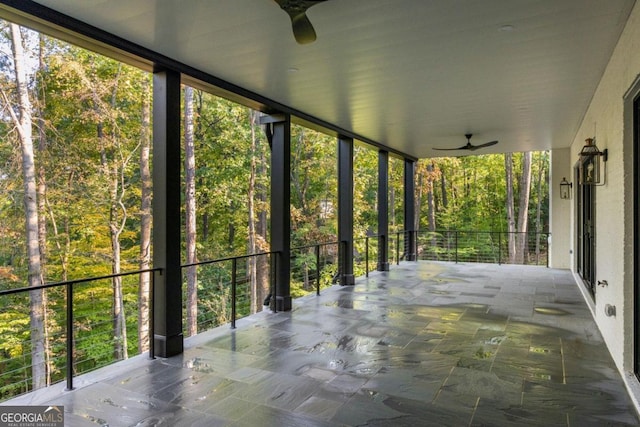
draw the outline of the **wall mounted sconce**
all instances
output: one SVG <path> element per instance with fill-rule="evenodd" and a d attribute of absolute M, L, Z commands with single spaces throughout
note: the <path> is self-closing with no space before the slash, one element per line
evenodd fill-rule
<path fill-rule="evenodd" d="M 568 182 L 564 176 L 560 184 L 560 198 L 563 199 L 571 199 L 571 197 L 572 183 Z"/>
<path fill-rule="evenodd" d="M 586 144 L 582 149 L 579 155 L 580 157 L 580 185 L 590 185 L 599 186 L 605 184 L 606 170 L 606 163 L 608 159 L 608 150 L 600 151 L 595 143 L 595 138 L 588 138 L 585 140 Z"/>

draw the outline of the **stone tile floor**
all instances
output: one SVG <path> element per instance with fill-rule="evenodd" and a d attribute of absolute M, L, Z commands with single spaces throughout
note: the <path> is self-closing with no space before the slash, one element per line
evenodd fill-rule
<path fill-rule="evenodd" d="M 336 287 L 296 300 L 292 313 L 264 312 L 239 321 L 237 330 L 222 327 L 185 340 L 186 351 L 178 357 L 152 360 L 140 356 L 76 378 L 76 390 L 64 393 L 62 384 L 6 403 L 65 405 L 66 426 L 461 426 L 615 426 L 640 425 L 635 410 L 573 277 L 568 271 L 522 266 L 420 262 L 402 264 L 386 273 L 372 273 L 369 278 L 359 278 L 353 287 Z"/>

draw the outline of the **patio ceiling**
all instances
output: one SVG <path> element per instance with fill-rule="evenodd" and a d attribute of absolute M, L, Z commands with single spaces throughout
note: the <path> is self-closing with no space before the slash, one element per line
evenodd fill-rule
<path fill-rule="evenodd" d="M 307 13 L 319 36 L 313 44 L 298 45 L 293 38 L 289 18 L 273 0 L 163 0 L 37 0 L 48 7 L 325 122 L 418 158 L 465 152 L 437 152 L 432 147 L 458 147 L 465 144 L 464 133 L 474 133 L 473 143 L 499 139 L 499 144 L 473 154 L 569 147 L 633 6 L 635 0 L 482 0 L 330 0 L 313 6 Z"/>

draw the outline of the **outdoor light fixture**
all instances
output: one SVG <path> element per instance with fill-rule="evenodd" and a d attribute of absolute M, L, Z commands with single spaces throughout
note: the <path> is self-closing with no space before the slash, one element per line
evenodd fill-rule
<path fill-rule="evenodd" d="M 580 184 L 585 185 L 592 185 L 596 186 L 605 184 L 606 168 L 606 164 L 608 157 L 608 150 L 606 149 L 601 152 L 595 144 L 595 138 L 588 138 L 585 140 L 586 144 L 582 149 L 579 155 L 580 157 Z"/>
<path fill-rule="evenodd" d="M 560 198 L 563 199 L 571 199 L 571 195 L 572 183 L 568 182 L 564 176 L 560 184 Z"/>

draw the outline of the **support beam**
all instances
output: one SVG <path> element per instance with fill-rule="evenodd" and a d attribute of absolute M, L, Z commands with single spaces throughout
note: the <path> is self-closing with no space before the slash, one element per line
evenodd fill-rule
<path fill-rule="evenodd" d="M 341 136 L 338 140 L 338 239 L 340 243 L 339 252 L 339 260 L 341 267 L 339 280 L 341 285 L 353 285 L 355 282 L 353 271 L 353 144 L 353 139 Z"/>
<path fill-rule="evenodd" d="M 388 253 L 389 237 L 389 220 L 388 216 L 389 206 L 389 152 L 384 150 L 379 150 L 378 163 L 378 252 L 378 258 L 377 271 L 389 271 Z"/>
<path fill-rule="evenodd" d="M 290 236 L 291 232 L 290 209 L 290 171 L 291 149 L 291 125 L 290 114 L 278 114 L 261 117 L 261 123 L 267 125 L 267 132 L 271 148 L 271 250 L 277 253 L 274 269 L 275 281 L 275 307 L 277 311 L 290 311 L 292 307 L 292 299 L 290 291 Z"/>
<path fill-rule="evenodd" d="M 180 246 L 181 238 L 180 234 L 181 224 L 180 210 L 181 204 L 181 140 L 180 136 L 181 118 L 180 99 L 181 92 L 180 83 L 180 73 L 173 71 L 156 71 L 153 80 L 153 259 L 154 268 L 163 268 L 162 274 L 156 273 L 154 297 L 154 339 L 155 355 L 161 357 L 169 357 L 183 352 L 182 315 L 182 284 Z"/>
<path fill-rule="evenodd" d="M 415 161 L 410 159 L 405 158 L 404 163 L 404 217 L 405 239 L 405 253 L 407 261 L 416 261 L 417 258 L 415 215 L 415 181 L 414 177 L 415 173 Z"/>

